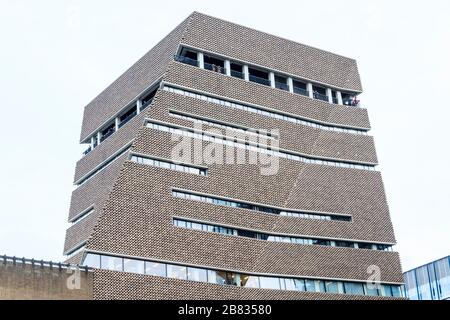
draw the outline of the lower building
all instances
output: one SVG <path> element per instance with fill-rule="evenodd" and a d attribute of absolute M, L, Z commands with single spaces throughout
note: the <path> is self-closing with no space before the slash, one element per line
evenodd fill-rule
<path fill-rule="evenodd" d="M 446 257 L 408 271 L 404 273 L 405 289 L 407 297 L 412 300 L 450 300 L 450 256 Z"/>

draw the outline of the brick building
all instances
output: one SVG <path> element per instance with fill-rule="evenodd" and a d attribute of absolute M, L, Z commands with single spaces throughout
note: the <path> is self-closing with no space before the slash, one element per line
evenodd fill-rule
<path fill-rule="evenodd" d="M 77 162 L 74 181 L 77 187 L 72 194 L 65 248 L 68 262 L 93 266 L 93 298 L 98 299 L 110 298 L 163 299 L 383 299 L 401 296 L 402 272 L 398 253 L 392 251 L 395 239 L 372 136 L 367 111 L 357 98 L 362 89 L 356 61 L 331 53 L 198 13 L 193 13 L 152 49 L 85 107 L 80 142 L 89 146 L 82 158 Z M 245 163 L 215 163 L 204 159 L 205 150 L 214 150 L 214 156 L 223 147 L 245 154 Z M 192 146 L 189 157 L 174 160 L 174 149 L 181 137 Z M 269 159 L 277 171 L 272 174 L 263 173 L 262 163 L 248 161 L 252 156 Z M 378 269 L 381 286 L 374 288 L 365 281 Z"/>

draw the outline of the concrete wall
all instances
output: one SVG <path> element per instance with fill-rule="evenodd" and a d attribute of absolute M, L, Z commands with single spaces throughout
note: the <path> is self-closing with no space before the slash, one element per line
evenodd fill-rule
<path fill-rule="evenodd" d="M 18 264 L 15 265 L 11 262 L 0 262 L 0 300 L 34 300 L 91 300 L 93 297 L 93 273 L 83 271 L 79 272 L 79 289 L 69 289 L 67 283 L 74 284 L 77 282 L 72 282 L 74 271 L 69 271 L 63 268 L 60 271 L 58 267 L 52 268 L 38 265 Z"/>

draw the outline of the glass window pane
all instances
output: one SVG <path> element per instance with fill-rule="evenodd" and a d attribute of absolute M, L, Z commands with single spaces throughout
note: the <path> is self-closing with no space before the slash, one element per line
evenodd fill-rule
<path fill-rule="evenodd" d="M 144 262 L 144 261 L 137 260 L 133 259 L 124 259 L 124 271 L 126 272 L 130 272 L 144 274 L 145 269 Z"/>
<path fill-rule="evenodd" d="M 324 281 L 318 280 L 316 280 L 315 283 L 316 287 L 316 291 L 321 292 L 326 292 L 325 289 L 325 285 Z"/>
<path fill-rule="evenodd" d="M 243 275 L 241 275 L 241 285 L 242 287 L 255 288 L 259 288 L 259 280 L 257 276 Z"/>
<path fill-rule="evenodd" d="M 400 286 L 394 285 L 391 286 L 392 296 L 395 297 L 402 297 Z"/>
<path fill-rule="evenodd" d="M 316 292 L 315 282 L 314 280 L 306 279 L 305 280 L 305 287 L 306 291 L 311 292 Z"/>
<path fill-rule="evenodd" d="M 280 285 L 279 278 L 271 277 L 259 277 L 260 283 L 260 287 L 266 289 L 280 289 Z"/>
<path fill-rule="evenodd" d="M 101 268 L 103 269 L 119 271 L 123 271 L 123 259 L 118 257 L 104 256 L 103 254 L 101 257 Z"/>
<path fill-rule="evenodd" d="M 92 254 L 93 253 L 88 253 L 85 258 L 82 264 L 83 265 L 88 266 L 94 268 L 100 268 L 100 255 Z"/>
<path fill-rule="evenodd" d="M 150 262 L 146 261 L 145 264 L 145 273 L 149 275 L 165 277 L 167 276 L 166 273 L 166 265 L 163 263 Z"/>
<path fill-rule="evenodd" d="M 365 284 L 364 288 L 367 295 L 372 296 L 377 296 L 379 295 L 379 291 L 377 287 L 380 285 L 372 284 Z"/>
<path fill-rule="evenodd" d="M 206 269 L 202 269 L 198 268 L 188 267 L 188 271 L 187 269 L 188 275 L 188 280 L 204 282 L 207 282 L 207 273 Z"/>
<path fill-rule="evenodd" d="M 167 264 L 167 276 L 170 278 L 186 280 L 187 278 L 187 268 L 184 266 L 175 265 Z"/>
<path fill-rule="evenodd" d="M 338 283 L 335 281 L 325 281 L 325 289 L 327 293 L 339 293 L 338 287 Z"/>
<path fill-rule="evenodd" d="M 223 285 L 226 284 L 226 272 L 220 271 L 208 270 L 208 282 L 211 283 L 219 284 Z"/>
<path fill-rule="evenodd" d="M 344 289 L 346 294 L 360 295 L 364 295 L 364 290 L 363 285 L 362 283 L 344 282 Z"/>

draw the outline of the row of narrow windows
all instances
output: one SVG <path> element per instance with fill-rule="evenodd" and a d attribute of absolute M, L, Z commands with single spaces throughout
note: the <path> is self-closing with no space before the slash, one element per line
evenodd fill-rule
<path fill-rule="evenodd" d="M 244 136 L 246 135 L 250 135 L 262 137 L 264 139 L 273 138 L 270 133 L 263 133 L 253 128 L 245 129 L 239 128 L 236 126 L 229 125 L 225 125 L 215 121 L 211 120 L 205 120 L 201 118 L 183 114 L 183 113 L 173 111 L 169 111 L 169 115 L 181 119 L 189 121 L 196 123 L 199 123 L 220 128 L 232 130 L 235 132 Z"/>
<path fill-rule="evenodd" d="M 277 74 L 269 70 L 247 65 L 234 61 L 230 61 L 225 58 L 199 52 L 192 49 L 182 48 L 179 55 L 175 55 L 175 60 L 183 63 L 248 81 L 290 92 L 315 99 L 331 103 L 357 107 L 360 106 L 360 102 L 357 98 L 357 94 L 353 92 L 345 92 L 339 91 L 316 84 L 311 83 L 307 80 L 295 79 L 279 74 Z M 225 65 L 229 62 L 229 66 Z"/>
<path fill-rule="evenodd" d="M 178 227 L 202 231 L 217 233 L 226 235 L 237 236 L 267 241 L 298 244 L 305 245 L 315 245 L 339 247 L 362 249 L 388 251 L 392 251 L 392 246 L 384 244 L 377 244 L 361 242 L 355 242 L 339 240 L 316 239 L 312 238 L 296 237 L 281 235 L 274 235 L 253 231 L 220 226 L 175 218 L 173 220 L 173 224 Z"/>
<path fill-rule="evenodd" d="M 304 119 L 300 117 L 295 117 L 290 115 L 286 115 L 280 112 L 272 111 L 268 111 L 264 109 L 238 103 L 232 102 L 231 101 L 217 98 L 203 94 L 196 93 L 190 90 L 175 88 L 164 84 L 163 90 L 177 94 L 186 96 L 198 99 L 223 106 L 231 108 L 245 111 L 276 119 L 320 129 L 330 131 L 346 133 L 364 135 L 368 134 L 367 130 L 355 129 L 323 124 L 309 120 Z"/>
<path fill-rule="evenodd" d="M 146 157 L 141 156 L 133 155 L 130 160 L 134 162 L 152 166 L 173 170 L 193 174 L 205 176 L 207 175 L 207 169 L 199 168 L 187 165 L 181 164 L 177 164 L 163 160 Z"/>
<path fill-rule="evenodd" d="M 234 141 L 234 138 L 221 136 L 219 137 L 212 133 L 205 132 L 197 133 L 189 128 L 184 128 L 174 125 L 167 125 L 159 124 L 148 121 L 146 125 L 148 128 L 180 135 L 202 140 L 216 143 L 242 149 L 263 153 L 273 156 L 310 164 L 326 165 L 330 166 L 355 169 L 375 171 L 375 165 L 351 163 L 347 162 L 317 159 L 297 155 L 289 152 L 273 150 L 269 146 L 265 147 L 251 145 L 248 143 Z"/>
<path fill-rule="evenodd" d="M 165 263 L 146 260 L 126 258 L 116 256 L 102 255 L 91 253 L 87 253 L 83 262 L 84 265 L 94 268 L 134 273 L 176 279 L 231 286 L 247 288 L 252 288 L 309 292 L 317 292 L 339 294 L 394 297 L 403 297 L 403 288 L 399 285 L 384 284 L 370 285 L 365 282 L 325 280 L 305 278 L 277 277 L 271 276 L 257 275 L 204 268 L 193 267 L 179 264 Z"/>
<path fill-rule="evenodd" d="M 95 148 L 127 123 L 151 104 L 155 95 L 158 89 L 156 88 L 138 98 L 131 106 L 127 108 L 120 114 L 115 118 L 111 120 L 105 125 L 97 132 L 92 135 L 90 145 L 83 153 L 83 156 L 87 155 Z"/>
<path fill-rule="evenodd" d="M 259 212 L 283 216 L 293 217 L 306 219 L 310 219 L 334 221 L 344 221 L 348 222 L 352 220 L 350 216 L 319 213 L 301 212 L 302 211 L 284 210 L 273 207 L 233 200 L 216 197 L 197 194 L 185 191 L 173 190 L 172 192 L 172 196 L 177 198 L 208 203 L 216 205 L 246 209 Z"/>

